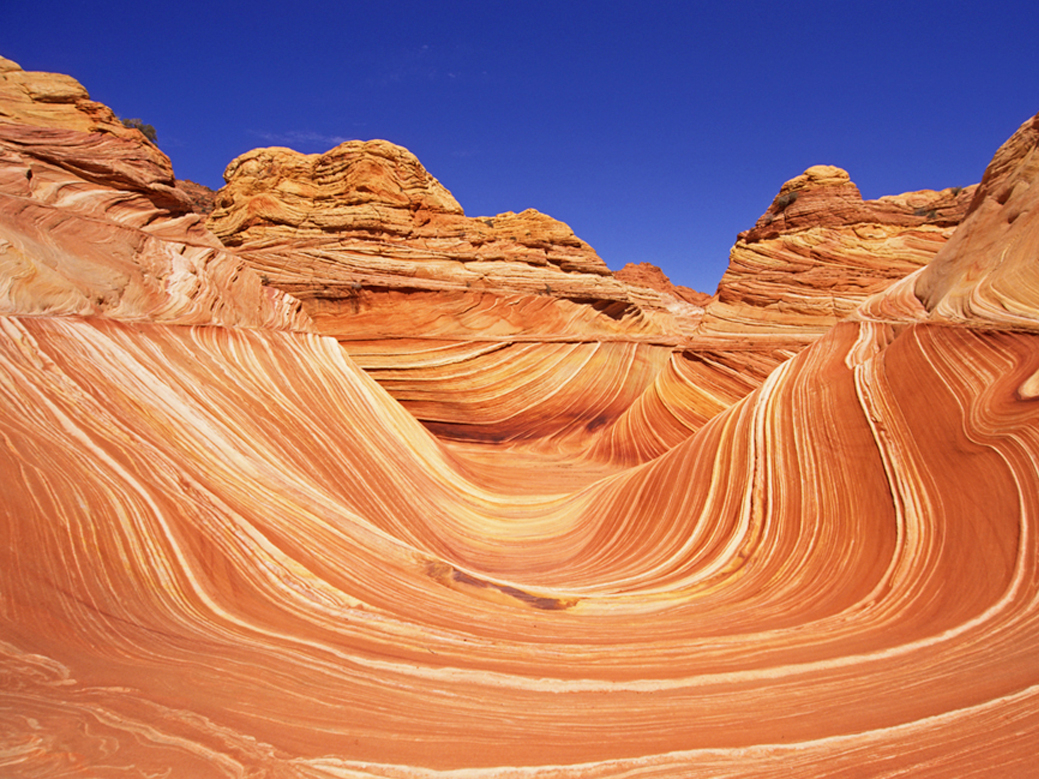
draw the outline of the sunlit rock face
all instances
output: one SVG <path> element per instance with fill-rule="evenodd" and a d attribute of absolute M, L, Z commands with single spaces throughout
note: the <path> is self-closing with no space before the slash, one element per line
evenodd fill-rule
<path fill-rule="evenodd" d="M 310 326 L 299 302 L 263 284 L 259 275 L 230 253 L 204 227 L 174 179 L 169 159 L 137 130 L 125 128 L 106 107 L 89 100 L 85 89 L 66 75 L 26 73 L 8 59 L 0 61 L 0 252 L 0 312 L 8 314 L 103 316 L 121 320 L 299 329 Z"/>
<path fill-rule="evenodd" d="M 713 298 L 697 301 L 705 307 L 693 338 L 672 354 L 668 367 L 656 375 L 653 386 L 591 448 L 599 456 L 624 450 L 629 461 L 660 455 L 755 387 L 778 366 L 811 345 L 868 298 L 927 264 L 941 249 L 963 217 L 976 187 L 906 193 L 865 202 L 845 171 L 820 164 L 786 183 L 754 228 L 740 234 L 730 254 L 730 264 Z"/>
<path fill-rule="evenodd" d="M 234 247 L 274 285 L 301 299 L 321 331 L 349 341 L 364 337 L 451 337 L 640 339 L 674 344 L 691 330 L 701 311 L 673 290 L 618 282 L 592 248 L 575 236 L 568 226 L 534 210 L 469 219 L 450 193 L 405 149 L 383 141 L 349 141 L 323 154 L 304 155 L 285 148 L 256 149 L 231 162 L 208 224 L 226 245 Z M 408 297 L 409 317 L 403 321 L 399 315 L 401 296 Z"/>
<path fill-rule="evenodd" d="M 878 291 L 781 362 L 767 332 L 717 328 L 675 343 L 595 332 L 582 338 L 428 336 L 419 326 L 395 347 L 382 342 L 358 306 L 359 337 L 351 343 L 343 311 L 333 338 L 305 304 L 260 278 L 253 249 L 224 247 L 146 175 L 105 180 L 103 154 L 86 178 L 77 148 L 109 149 L 114 160 L 153 156 L 144 138 L 28 122 L 0 120 L 0 279 L 6 292 L 0 331 L 0 774 L 22 777 L 548 777 L 1029 776 L 1039 727 L 1039 540 L 1039 336 L 1036 332 L 1036 119 L 1025 124 L 999 152 L 937 257 Z M 449 387 L 507 435 L 462 438 L 432 422 Z M 305 285 L 310 234 L 294 255 L 288 227 L 274 231 L 269 272 Z M 396 332 L 405 330 L 410 288 L 386 286 L 383 307 L 398 295 Z M 463 218 L 429 179 L 403 177 L 442 205 L 444 217 Z M 725 305 L 769 308 L 744 288 Z M 549 419 L 537 433 L 518 426 L 517 419 Z M 895 211 L 917 208 L 909 195 L 893 199 Z M 902 225 L 931 236 L 926 219 Z"/>
<path fill-rule="evenodd" d="M 409 151 L 383 141 L 349 141 L 324 154 L 303 155 L 285 148 L 256 149 L 231 162 L 207 225 L 272 285 L 300 299 L 318 332 L 337 337 L 355 361 L 432 430 L 455 441 L 505 442 L 629 465 L 655 457 L 691 434 L 873 294 L 926 263 L 940 249 L 963 214 L 972 191 L 920 192 L 865 203 L 843 170 L 820 165 L 788 183 L 755 229 L 741 236 L 716 297 L 673 285 L 658 268 L 631 264 L 612 275 L 596 254 L 565 225 L 533 210 L 473 219 Z M 602 370 L 607 364 L 624 364 L 626 371 Z"/>
<path fill-rule="evenodd" d="M 353 358 L 409 410 L 440 434 L 459 441 L 536 443 L 542 449 L 588 450 L 588 433 L 613 421 L 650 386 L 678 347 L 692 339 L 705 302 L 692 291 L 676 288 L 658 271 L 626 280 L 614 277 L 598 255 L 563 223 L 532 210 L 479 218 L 468 218 L 451 194 L 407 150 L 384 141 L 350 141 L 320 155 L 303 155 L 285 148 L 257 149 L 230 163 L 207 225 L 272 286 L 299 298 L 318 332 L 338 338 Z M 625 371 L 603 370 L 610 364 L 626 365 Z"/>
<path fill-rule="evenodd" d="M 858 307 L 867 298 L 927 264 L 943 246 L 963 218 L 976 187 L 914 192 L 865 202 L 845 170 L 820 164 L 784 184 L 766 212 L 752 229 L 740 234 L 704 323 L 703 331 L 778 340 L 784 338 L 795 344 L 808 344 Z"/>
<path fill-rule="evenodd" d="M 1039 298 L 1039 264 L 1035 261 L 1039 219 L 1039 120 L 1031 119 L 999 149 L 985 175 L 970 208 L 970 221 L 942 251 L 933 266 L 917 275 L 913 292 L 933 316 L 943 321 L 1017 330 L 1035 331 L 1037 320 L 1036 302 Z"/>

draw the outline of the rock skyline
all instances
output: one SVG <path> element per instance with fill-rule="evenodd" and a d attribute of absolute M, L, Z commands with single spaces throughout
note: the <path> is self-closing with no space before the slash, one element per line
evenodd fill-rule
<path fill-rule="evenodd" d="M 409 151 L 384 141 L 347 142 L 321 155 L 260 148 L 231 161 L 215 197 L 175 177 L 169 158 L 66 75 L 28 72 L 0 58 L 0 741 L 0 767 L 10 776 L 535 777 L 1030 776 L 1039 724 L 1039 541 L 1039 116 L 1026 121 L 997 152 L 978 185 L 863 200 L 847 171 L 820 164 L 784 183 L 757 223 L 737 237 L 728 268 L 713 296 L 674 286 L 652 265 L 612 271 L 568 226 L 534 210 L 473 218 Z"/>

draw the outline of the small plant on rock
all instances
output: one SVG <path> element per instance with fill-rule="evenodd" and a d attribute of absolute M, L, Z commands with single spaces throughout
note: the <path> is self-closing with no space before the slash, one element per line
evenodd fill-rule
<path fill-rule="evenodd" d="M 772 209 L 774 213 L 780 213 L 797 200 L 799 193 L 796 191 L 792 191 L 777 196 L 773 203 Z"/>
<path fill-rule="evenodd" d="M 155 129 L 151 124 L 146 124 L 139 118 L 120 119 L 121 124 L 125 127 L 138 130 L 154 145 L 157 141 L 157 134 Z"/>

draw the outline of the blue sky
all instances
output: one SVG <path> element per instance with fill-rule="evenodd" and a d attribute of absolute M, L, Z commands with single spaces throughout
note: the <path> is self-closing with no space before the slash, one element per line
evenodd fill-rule
<path fill-rule="evenodd" d="M 752 226 L 784 181 L 817 163 L 835 164 L 847 169 L 866 197 L 976 183 L 998 145 L 1039 109 L 1039 3 L 1033 2 L 695 2 L 390 2 L 107 2 L 11 1 L 0 8 L 0 53 L 28 69 L 70 73 L 119 114 L 153 124 L 178 176 L 218 188 L 227 162 L 251 148 L 278 144 L 317 153 L 348 139 L 384 138 L 410 148 L 473 217 L 533 207 L 568 223 L 614 270 L 629 262 L 653 262 L 679 283 L 713 293 L 737 233 Z"/>

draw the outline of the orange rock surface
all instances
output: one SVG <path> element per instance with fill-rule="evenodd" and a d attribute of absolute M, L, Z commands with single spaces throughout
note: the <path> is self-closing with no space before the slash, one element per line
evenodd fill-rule
<path fill-rule="evenodd" d="M 916 192 L 865 202 L 845 170 L 820 164 L 784 184 L 768 210 L 751 230 L 741 233 L 731 253 L 730 264 L 719 285 L 716 300 L 709 308 L 704 329 L 734 335 L 738 332 L 772 335 L 787 333 L 791 338 L 809 342 L 856 309 L 868 297 L 927 264 L 941 249 L 964 216 L 976 187 Z"/>
<path fill-rule="evenodd" d="M 564 224 L 533 210 L 469 219 L 450 193 L 405 149 L 383 141 L 349 141 L 323 154 L 304 155 L 285 148 L 256 149 L 231 162 L 207 225 L 227 246 L 233 247 L 273 284 L 300 299 L 320 331 L 347 341 L 371 337 L 502 337 L 512 339 L 636 338 L 674 344 L 689 332 L 700 311 L 674 292 L 643 285 L 629 286 L 615 279 L 599 256 Z M 400 319 L 401 296 L 408 297 L 408 318 Z"/>
<path fill-rule="evenodd" d="M 614 278 L 569 231 L 539 215 L 492 217 L 490 256 L 473 259 L 475 228 L 443 187 L 397 146 L 365 143 L 310 157 L 265 149 L 240 158 L 230 170 L 266 162 L 222 192 L 211 222 L 224 247 L 190 210 L 161 153 L 142 138 L 89 124 L 97 109 L 68 78 L 24 73 L 5 60 L 0 129 L 0 641 L 0 772 L 10 776 L 545 777 L 1030 776 L 1039 729 L 1039 346 L 1035 254 L 1039 246 L 1039 120 L 1030 120 L 1000 149 L 975 193 L 921 193 L 863 203 L 840 170 L 812 168 L 783 190 L 804 192 L 739 239 L 730 272 L 706 310 L 642 276 Z M 467 306 L 462 279 L 498 262 L 481 289 L 488 310 Z M 596 295 L 535 294 L 523 284 L 551 277 Z M 771 252 L 778 270 L 755 289 L 745 269 Z M 337 166 L 336 182 L 308 181 L 318 163 Z M 62 94 L 62 114 L 47 125 L 46 98 Z M 514 248 L 525 223 L 544 245 Z M 372 299 L 348 302 L 355 279 Z M 601 300 L 632 306 L 615 319 Z M 380 333 L 376 309 L 396 316 Z"/>

